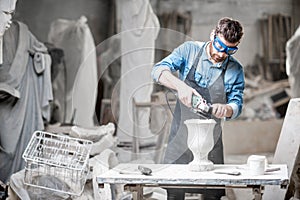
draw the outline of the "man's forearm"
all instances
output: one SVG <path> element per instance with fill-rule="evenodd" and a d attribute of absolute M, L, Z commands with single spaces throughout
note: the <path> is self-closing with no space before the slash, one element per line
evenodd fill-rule
<path fill-rule="evenodd" d="M 178 87 L 180 87 L 180 85 L 185 84 L 185 83 L 175 76 L 168 70 L 163 70 L 165 71 L 162 71 L 160 76 L 158 80 L 159 83 L 171 89 L 173 89 L 177 91 L 178 91 Z"/>
<path fill-rule="evenodd" d="M 175 76 L 168 70 L 163 70 L 158 80 L 161 84 L 169 88 L 173 89 L 177 91 L 177 96 L 180 101 L 185 105 L 188 107 L 191 107 L 191 101 L 193 93 L 195 95 L 201 96 L 200 95 L 194 88 L 192 88 L 186 84 L 186 83 Z"/>

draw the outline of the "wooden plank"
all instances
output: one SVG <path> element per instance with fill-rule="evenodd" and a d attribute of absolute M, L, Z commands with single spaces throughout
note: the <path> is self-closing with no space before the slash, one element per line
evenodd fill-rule
<path fill-rule="evenodd" d="M 272 76 L 270 64 L 270 60 L 274 59 L 273 58 L 273 30 L 272 26 L 273 22 L 272 15 L 268 15 L 268 23 L 267 27 L 268 33 L 268 49 L 267 51 L 268 53 L 266 65 L 266 80 L 272 80 Z"/>
<path fill-rule="evenodd" d="M 268 42 L 266 38 L 267 38 L 267 32 L 266 28 L 267 20 L 265 19 L 261 19 L 260 22 L 260 28 L 262 37 L 263 47 L 263 56 L 261 59 L 260 56 L 256 55 L 256 60 L 257 58 L 259 68 L 260 70 L 260 74 L 263 75 L 263 78 L 266 79 L 266 75 L 267 65 L 269 65 L 269 63 L 267 61 L 269 60 L 268 49 Z"/>
<path fill-rule="evenodd" d="M 273 82 L 272 83 L 272 84 L 265 86 L 264 87 L 257 90 L 255 90 L 250 94 L 252 95 L 249 95 L 244 99 L 245 101 L 246 102 L 254 98 L 255 97 L 266 94 L 267 93 L 274 91 L 281 88 L 286 88 L 290 86 L 290 85 L 287 79 L 284 79 L 279 81 Z"/>
<path fill-rule="evenodd" d="M 272 29 L 273 25 L 272 27 L 273 22 L 273 18 L 272 15 L 269 15 L 268 18 L 268 39 L 269 37 L 268 44 L 268 58 L 269 60 L 273 59 L 273 27 Z"/>
<path fill-rule="evenodd" d="M 284 58 L 285 46 L 284 44 L 286 43 L 285 38 L 283 23 L 284 23 L 283 20 L 283 16 L 281 15 L 278 16 L 279 24 L 278 41 L 279 45 L 278 43 L 279 49 L 279 57 L 280 63 L 279 67 L 280 71 L 278 71 L 278 73 L 286 71 L 285 70 L 285 67 L 284 69 L 285 63 L 283 62 L 285 62 Z"/>
<path fill-rule="evenodd" d="M 132 105 L 133 123 L 134 127 L 133 128 L 132 147 L 132 160 L 136 160 L 138 157 L 137 155 L 139 154 L 140 150 L 139 140 L 138 129 L 139 124 L 138 109 L 136 105 L 136 102 L 134 97 L 132 100 Z"/>

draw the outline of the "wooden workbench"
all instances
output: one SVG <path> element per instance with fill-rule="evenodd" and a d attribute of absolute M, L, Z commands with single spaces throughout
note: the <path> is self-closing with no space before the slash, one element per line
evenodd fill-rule
<path fill-rule="evenodd" d="M 148 167 L 153 170 L 150 176 L 143 175 L 139 172 L 138 167 L 139 164 L 133 164 L 123 163 L 97 177 L 96 179 L 99 187 L 103 187 L 106 184 L 125 184 L 125 188 L 133 192 L 135 199 L 143 199 L 143 187 L 154 187 L 189 188 L 252 188 L 255 199 L 261 199 L 262 197 L 264 186 L 269 185 L 277 185 L 282 188 L 286 188 L 289 182 L 287 169 L 287 165 L 269 165 L 268 168 L 280 168 L 280 170 L 271 172 L 267 172 L 263 175 L 255 176 L 251 176 L 246 165 L 215 165 L 215 169 L 213 171 L 203 172 L 190 172 L 187 165 L 169 164 L 142 164 L 140 165 Z M 227 172 L 238 171 L 242 174 L 238 176 L 223 174 L 217 174 L 214 172 L 221 172 Z"/>

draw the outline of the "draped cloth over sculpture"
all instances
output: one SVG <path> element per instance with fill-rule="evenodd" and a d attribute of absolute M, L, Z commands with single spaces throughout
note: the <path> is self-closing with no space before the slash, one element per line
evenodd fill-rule
<path fill-rule="evenodd" d="M 286 70 L 289 77 L 289 81 L 291 88 L 291 97 L 294 98 L 300 97 L 300 78 L 299 80 L 300 72 L 300 61 L 299 57 L 300 45 L 300 26 L 299 26 L 293 36 L 287 41 L 286 46 Z"/>
<path fill-rule="evenodd" d="M 59 106 L 61 112 L 60 115 L 64 117 L 62 123 L 73 123 L 80 126 L 87 127 L 91 127 L 95 126 L 94 120 L 95 108 L 97 93 L 97 61 L 94 40 L 91 32 L 87 23 L 87 19 L 84 15 L 80 19 L 74 20 L 58 19 L 52 22 L 47 40 L 56 47 L 62 49 L 64 53 L 65 68 L 65 78 L 62 73 L 58 75 L 59 77 L 52 83 L 57 86 L 60 85 L 65 85 L 65 90 L 60 90 L 61 87 L 53 88 L 57 105 Z M 61 96 L 65 96 L 65 98 L 60 98 Z"/>
<path fill-rule="evenodd" d="M 44 130 L 44 120 L 49 120 L 50 116 L 50 107 L 49 103 L 52 99 L 52 89 L 50 73 L 51 58 L 47 52 L 47 48 L 34 37 L 25 24 L 18 22 L 14 22 L 10 28 L 5 32 L 3 40 L 3 63 L 0 67 L 0 180 L 7 181 L 11 174 L 24 168 L 24 161 L 22 158 L 22 154 L 28 143 L 34 130 Z"/>
<path fill-rule="evenodd" d="M 157 17 L 154 13 L 148 0 L 121 0 L 120 4 L 122 12 L 121 39 L 121 63 L 120 94 L 120 113 L 118 125 L 118 132 L 117 134 L 121 141 L 131 140 L 134 125 L 133 121 L 132 104 L 134 98 L 136 102 L 149 102 L 153 87 L 152 80 L 150 75 L 154 61 L 154 56 L 155 40 L 159 31 L 159 23 Z M 143 110 L 139 108 L 139 114 L 138 131 L 140 133 L 139 137 L 143 138 L 142 142 L 151 136 L 148 126 L 150 112 L 145 107 Z"/>

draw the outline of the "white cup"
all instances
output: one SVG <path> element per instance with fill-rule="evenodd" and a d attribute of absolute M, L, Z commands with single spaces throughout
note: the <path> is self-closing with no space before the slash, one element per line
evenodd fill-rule
<path fill-rule="evenodd" d="M 266 167 L 266 157 L 264 156 L 256 155 L 252 155 L 248 158 L 247 162 L 249 170 L 249 173 L 252 175 L 263 175 L 265 171 Z"/>

